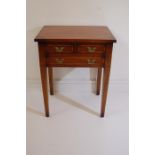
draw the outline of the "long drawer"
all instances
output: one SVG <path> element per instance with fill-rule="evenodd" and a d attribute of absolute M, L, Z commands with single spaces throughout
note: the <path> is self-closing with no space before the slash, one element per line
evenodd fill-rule
<path fill-rule="evenodd" d="M 104 59 L 100 57 L 77 57 L 69 56 L 67 57 L 48 57 L 46 60 L 46 64 L 47 66 L 60 67 L 77 67 L 75 66 L 84 67 L 94 67 L 103 66 L 104 64 Z"/>

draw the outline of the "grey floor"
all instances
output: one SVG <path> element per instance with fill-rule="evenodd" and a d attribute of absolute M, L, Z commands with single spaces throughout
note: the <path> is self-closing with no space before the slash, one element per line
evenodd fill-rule
<path fill-rule="evenodd" d="M 97 96 L 93 93 L 88 92 L 82 93 L 73 92 L 65 93 L 57 93 L 49 98 L 50 102 L 50 118 L 45 118 L 44 113 L 42 101 L 42 95 L 40 87 L 34 85 L 27 89 L 27 155 L 128 155 L 128 101 L 128 92 L 109 91 L 105 118 L 99 118 L 100 104 L 100 96 Z"/>

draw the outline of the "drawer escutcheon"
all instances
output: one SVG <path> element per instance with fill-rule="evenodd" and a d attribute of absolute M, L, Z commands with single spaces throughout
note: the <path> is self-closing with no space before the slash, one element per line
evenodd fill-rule
<path fill-rule="evenodd" d="M 58 53 L 63 52 L 64 48 L 65 47 L 56 47 L 55 46 L 56 52 L 60 52 Z"/>
<path fill-rule="evenodd" d="M 96 47 L 87 47 L 88 49 L 89 54 L 90 53 L 94 53 L 96 51 Z"/>

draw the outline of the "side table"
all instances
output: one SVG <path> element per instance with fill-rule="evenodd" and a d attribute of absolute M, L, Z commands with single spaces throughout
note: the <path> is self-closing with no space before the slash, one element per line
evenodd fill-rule
<path fill-rule="evenodd" d="M 104 26 L 44 26 L 36 37 L 34 41 L 38 42 L 39 53 L 40 69 L 43 95 L 44 99 L 44 104 L 46 117 L 49 117 L 48 89 L 47 77 L 49 73 L 50 94 L 53 94 L 53 73 L 52 68 L 55 67 L 94 67 L 98 68 L 97 79 L 97 87 L 96 94 L 99 95 L 100 91 L 101 80 L 102 68 L 104 69 L 103 84 L 103 90 L 102 94 L 101 109 L 100 116 L 104 118 L 108 90 L 108 86 L 110 73 L 112 53 L 113 43 L 117 41 L 108 28 Z M 48 68 L 48 74 L 46 73 Z"/>

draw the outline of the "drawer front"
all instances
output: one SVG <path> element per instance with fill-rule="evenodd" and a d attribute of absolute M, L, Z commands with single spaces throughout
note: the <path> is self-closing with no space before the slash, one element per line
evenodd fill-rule
<path fill-rule="evenodd" d="M 47 58 L 46 62 L 47 66 L 60 67 L 60 66 L 63 67 L 77 67 L 75 66 L 82 67 L 92 67 L 103 66 L 104 64 L 104 59 L 103 59 L 99 57 L 51 57 Z"/>
<path fill-rule="evenodd" d="M 100 54 L 105 52 L 105 46 L 103 45 L 79 45 L 78 48 L 78 52 L 81 53 L 87 54 L 85 53 L 89 54 L 87 53 L 92 54 L 98 54 L 96 53 Z"/>
<path fill-rule="evenodd" d="M 73 45 L 48 45 L 47 48 L 47 55 L 49 55 L 53 53 L 55 54 L 59 54 L 64 53 L 62 54 L 69 53 L 73 53 Z"/>

